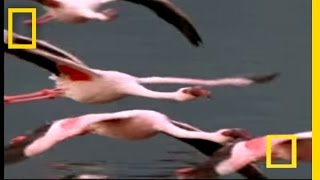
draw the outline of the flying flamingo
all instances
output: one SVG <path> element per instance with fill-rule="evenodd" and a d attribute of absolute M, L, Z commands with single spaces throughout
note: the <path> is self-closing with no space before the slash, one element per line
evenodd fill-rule
<path fill-rule="evenodd" d="M 49 176 L 48 179 L 109 179 L 109 176 L 100 174 L 96 174 L 88 173 L 78 174 L 74 173 L 72 174 L 68 174 L 63 176 L 59 176 L 53 175 L 55 176 Z"/>
<path fill-rule="evenodd" d="M 243 87 L 258 83 L 259 84 L 265 83 L 271 81 L 277 77 L 279 73 L 273 73 L 262 75 L 241 76 L 218 79 L 208 80 L 184 78 L 172 77 L 137 77 L 124 73 L 116 71 L 107 71 L 96 69 L 92 69 L 71 54 L 66 52 L 43 41 L 37 40 L 37 49 L 8 49 L 7 42 L 7 33 L 4 29 L 4 42 L 5 52 L 18 57 L 24 60 L 37 65 L 49 71 L 54 74 L 50 78 L 56 81 L 56 88 L 43 90 L 33 93 L 21 95 L 4 97 L 4 102 L 8 104 L 60 97 L 66 97 L 82 103 L 108 103 L 125 97 L 130 95 L 135 96 L 140 96 L 149 98 L 175 100 L 176 101 L 186 101 L 195 99 L 201 97 L 209 97 L 210 91 L 198 85 L 207 86 L 230 86 Z M 174 92 L 158 92 L 147 89 L 143 84 L 157 84 L 190 84 L 196 86 L 182 88 Z M 31 39 L 14 33 L 13 38 L 14 43 L 21 44 L 30 42 Z"/>
<path fill-rule="evenodd" d="M 260 175 L 255 174 L 254 163 L 260 162 L 266 160 L 266 136 L 258 137 L 253 139 L 225 145 L 225 146 L 214 153 L 210 160 L 195 167 L 187 168 L 183 168 L 176 171 L 177 175 L 180 179 L 187 179 L 198 178 L 215 177 L 227 175 L 235 172 L 249 164 L 252 164 L 251 168 L 243 169 L 243 173 L 250 175 L 254 179 L 268 179 L 265 177 Z M 297 138 L 297 161 L 312 162 L 312 131 L 302 132 L 295 134 Z M 273 139 L 272 142 L 272 160 L 291 160 L 291 152 L 292 141 L 288 139 Z"/>
<path fill-rule="evenodd" d="M 93 134 L 119 139 L 132 140 L 140 140 L 153 137 L 159 133 L 162 133 L 175 138 L 194 147 L 204 154 L 208 156 L 221 147 L 221 143 L 231 142 L 238 138 L 250 139 L 250 136 L 244 130 L 236 128 L 232 129 L 221 129 L 215 132 L 206 132 L 199 129 L 188 124 L 173 120 L 161 113 L 150 110 L 127 110 L 113 113 L 90 114 L 58 120 L 39 128 L 28 134 L 16 137 L 12 139 L 10 144 L 5 147 L 4 162 L 6 164 L 11 164 L 19 162 L 36 155 L 43 153 L 51 148 L 58 143 L 68 139 L 82 135 Z"/>
<path fill-rule="evenodd" d="M 108 176 L 104 175 L 92 174 L 70 174 L 68 175 L 67 175 L 62 178 L 59 179 L 109 179 Z"/>
<path fill-rule="evenodd" d="M 32 0 L 39 3 L 46 7 L 47 13 L 36 20 L 37 24 L 44 24 L 50 21 L 55 20 L 62 22 L 75 24 L 78 23 L 82 23 L 86 22 L 90 20 L 109 21 L 115 19 L 118 15 L 117 10 L 111 8 L 103 10 L 99 10 L 103 4 L 112 2 L 117 0 Z M 150 9 L 166 22 L 176 27 L 193 45 L 197 47 L 202 44 L 202 40 L 199 34 L 188 16 L 174 4 L 168 0 L 121 0 L 123 1 L 130 2 L 135 4 L 144 6 Z M 27 20 L 23 23 L 27 24 L 31 24 L 31 20 Z"/>

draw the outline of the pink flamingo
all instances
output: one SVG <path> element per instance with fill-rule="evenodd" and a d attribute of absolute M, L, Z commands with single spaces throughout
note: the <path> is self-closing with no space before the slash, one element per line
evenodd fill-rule
<path fill-rule="evenodd" d="M 109 176 L 100 174 L 92 174 L 86 173 L 84 174 L 69 174 L 62 177 L 57 176 L 53 176 L 49 178 L 51 179 L 109 179 Z"/>
<path fill-rule="evenodd" d="M 109 179 L 109 177 L 105 175 L 91 174 L 77 174 L 79 175 L 73 174 L 69 174 L 71 175 L 64 176 L 63 179 Z"/>
<path fill-rule="evenodd" d="M 71 173 L 73 174 L 61 175 L 63 176 L 57 175 L 49 175 L 45 178 L 43 179 L 56 179 L 54 180 L 63 179 L 107 179 L 111 178 L 107 175 L 100 174 L 86 173 Z"/>
<path fill-rule="evenodd" d="M 238 171 L 242 168 L 242 173 L 245 174 L 252 179 L 267 179 L 267 177 L 261 175 L 256 173 L 258 169 L 255 167 L 254 163 L 260 162 L 266 160 L 266 136 L 258 137 L 253 139 L 230 144 L 229 143 L 214 153 L 210 160 L 195 167 L 187 168 L 183 168 L 176 171 L 177 176 L 181 179 L 191 179 L 198 178 L 215 177 L 227 175 Z M 312 162 L 312 131 L 296 133 L 297 141 L 297 161 Z M 292 141 L 287 139 L 273 139 L 272 142 L 272 160 L 291 160 L 291 152 Z M 243 168 L 248 165 L 252 165 L 250 167 Z"/>
<path fill-rule="evenodd" d="M 105 10 L 99 10 L 103 4 L 112 2 L 117 0 L 32 0 L 39 3 L 46 7 L 47 13 L 37 19 L 37 24 L 44 24 L 50 21 L 55 20 L 66 23 L 71 23 L 73 24 L 86 22 L 90 20 L 107 21 L 113 20 L 118 16 L 118 12 L 114 9 L 110 8 Z M 199 34 L 188 16 L 174 4 L 168 0 L 121 0 L 124 1 L 129 2 L 147 7 L 155 13 L 161 18 L 168 23 L 172 25 L 180 31 L 193 45 L 197 47 L 202 44 L 202 40 Z M 31 24 L 31 20 L 27 20 L 23 23 L 27 24 Z"/>
<path fill-rule="evenodd" d="M 199 129 L 188 124 L 173 120 L 161 113 L 150 110 L 128 110 L 112 113 L 90 114 L 58 120 L 34 130 L 32 133 L 16 137 L 11 142 L 4 150 L 5 152 L 5 164 L 10 164 L 25 160 L 30 157 L 38 155 L 48 150 L 58 143 L 70 138 L 82 135 L 93 134 L 119 139 L 132 140 L 140 140 L 152 137 L 160 133 L 162 133 L 175 138 L 194 147 L 204 154 L 208 156 L 221 147 L 222 147 L 222 143 L 231 142 L 238 138 L 250 138 L 246 131 L 237 128 L 233 129 L 221 129 L 215 132 L 206 132 Z"/>
<path fill-rule="evenodd" d="M 33 93 L 14 96 L 4 96 L 4 102 L 8 104 L 24 102 L 36 100 L 51 99 L 58 97 L 66 97 L 82 103 L 107 103 L 129 96 L 138 96 L 159 99 L 165 99 L 179 101 L 187 101 L 202 97 L 209 97 L 211 92 L 198 85 L 209 86 L 230 86 L 243 87 L 258 83 L 265 83 L 271 81 L 278 76 L 278 73 L 273 73 L 262 75 L 243 76 L 209 80 L 196 79 L 172 77 L 137 77 L 124 73 L 116 71 L 107 71 L 90 68 L 73 55 L 43 41 L 37 41 L 37 49 L 8 49 L 7 42 L 7 32 L 4 30 L 5 37 L 4 42 L 5 52 L 37 65 L 49 71 L 54 74 L 49 78 L 56 81 L 56 88 L 43 90 Z M 157 92 L 148 89 L 141 84 L 156 84 L 154 83 L 171 84 L 189 84 L 197 86 L 182 88 L 175 92 Z M 14 43 L 20 44 L 30 42 L 30 38 L 14 34 Z"/>

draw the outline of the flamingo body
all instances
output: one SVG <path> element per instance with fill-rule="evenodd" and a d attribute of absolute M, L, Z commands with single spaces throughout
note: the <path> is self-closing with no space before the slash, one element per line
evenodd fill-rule
<path fill-rule="evenodd" d="M 277 77 L 279 73 L 273 73 L 261 75 L 256 74 L 249 76 L 239 76 L 208 80 L 201 79 L 174 77 L 137 77 L 124 73 L 116 71 L 108 71 L 91 68 L 73 55 L 58 48 L 46 42 L 39 40 L 37 42 L 37 49 L 8 49 L 7 38 L 7 31 L 4 29 L 4 40 L 5 52 L 21 59 L 37 65 L 53 73 L 52 79 L 56 81 L 56 88 L 33 93 L 14 96 L 6 96 L 4 100 L 6 104 L 45 99 L 51 99 L 59 97 L 66 97 L 82 103 L 104 103 L 111 102 L 129 96 L 138 96 L 150 98 L 180 101 L 189 101 L 197 98 L 210 96 L 210 91 L 201 86 L 215 87 L 224 86 L 245 87 L 254 84 L 261 84 L 269 82 Z M 187 84 L 194 86 L 181 88 L 174 92 L 158 92 L 146 88 L 143 84 Z M 30 38 L 16 34 L 14 34 L 13 42 L 17 44 L 31 42 Z"/>
<path fill-rule="evenodd" d="M 261 162 L 266 160 L 266 137 L 264 136 L 262 137 L 258 137 L 251 140 L 247 140 L 234 143 L 228 143 L 222 148 L 215 152 L 210 160 L 195 167 L 188 168 L 184 168 L 177 170 L 177 174 L 181 179 L 192 178 L 204 178 L 210 175 L 214 177 L 222 176 L 237 172 L 242 169 L 242 173 L 248 177 L 256 179 L 267 179 L 267 177 L 261 175 L 256 173 L 258 169 L 253 163 Z M 297 157 L 298 161 L 311 162 L 312 160 L 312 132 L 303 132 L 299 133 L 296 133 L 297 139 Z M 272 141 L 272 160 L 291 160 L 291 140 L 285 139 L 277 139 Z M 244 168 L 250 164 L 251 168 Z"/>
<path fill-rule="evenodd" d="M 108 8 L 110 9 L 100 10 L 100 7 L 104 4 L 116 1 L 117 0 L 33 0 L 43 5 L 47 9 L 47 13 L 37 19 L 37 24 L 44 24 L 50 21 L 55 20 L 66 23 L 78 24 L 79 23 L 84 23 L 90 20 L 109 21 L 114 19 L 118 16 L 118 12 L 114 9 Z M 174 26 L 188 39 L 190 43 L 197 47 L 202 44 L 202 40 L 199 34 L 188 16 L 174 4 L 170 1 L 166 0 L 121 0 L 123 1 L 132 3 L 144 6 L 152 11 L 165 21 Z M 27 24 L 31 24 L 31 20 L 26 20 L 25 23 Z"/>
<path fill-rule="evenodd" d="M 87 21 L 90 20 L 89 17 L 86 17 L 86 13 L 92 13 L 96 12 L 101 5 L 99 1 L 93 0 L 67 0 L 69 1 L 61 0 L 50 0 L 49 1 L 49 3 L 43 4 L 45 5 L 48 12 L 48 14 L 50 14 L 55 17 L 55 19 L 62 22 L 71 23 L 82 23 Z M 101 20 L 105 19 L 102 16 Z M 43 2 L 45 2 L 49 0 L 47 0 Z"/>
<path fill-rule="evenodd" d="M 185 123 L 172 120 L 164 114 L 150 110 L 128 110 L 112 113 L 90 114 L 58 120 L 34 130 L 32 133 L 19 136 L 13 139 L 9 145 L 5 147 L 5 164 L 15 163 L 36 155 L 43 153 L 59 143 L 70 138 L 88 134 L 94 134 L 111 138 L 130 140 L 139 140 L 149 138 L 158 134 L 161 133 L 171 136 L 194 147 L 203 153 L 208 156 L 221 147 L 226 142 L 234 141 L 235 138 L 247 138 L 247 135 L 240 129 L 224 129 L 214 132 L 205 132 Z M 237 132 L 240 136 L 232 137 L 224 135 L 224 133 L 229 131 Z"/>

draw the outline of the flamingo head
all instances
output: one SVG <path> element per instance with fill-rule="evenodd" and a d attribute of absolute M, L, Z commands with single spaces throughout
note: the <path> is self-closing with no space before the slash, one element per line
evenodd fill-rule
<path fill-rule="evenodd" d="M 221 134 L 224 136 L 229 137 L 232 139 L 236 140 L 237 139 L 249 140 L 252 139 L 252 138 L 248 131 L 244 129 L 238 128 L 231 128 L 233 129 L 228 129 L 222 130 Z"/>
<path fill-rule="evenodd" d="M 36 140 L 43 136 L 46 131 L 50 128 L 50 125 L 47 125 L 40 128 L 29 134 L 18 136 L 12 139 L 9 145 L 7 145 L 4 149 L 4 164 L 11 164 L 19 162 L 24 160 L 28 158 L 25 153 L 25 149 L 30 145 Z"/>
<path fill-rule="evenodd" d="M 180 99 L 185 100 L 190 100 L 202 97 L 209 98 L 210 98 L 211 92 L 203 87 L 201 86 L 196 86 L 192 87 L 188 87 L 179 89 L 179 91 L 178 91 L 181 95 L 182 98 Z"/>
<path fill-rule="evenodd" d="M 252 139 L 251 135 L 249 134 L 247 130 L 239 128 L 232 128 L 228 129 L 222 129 L 218 131 L 217 132 L 218 136 L 219 134 L 221 138 L 220 138 L 223 143 L 233 142 L 237 140 L 238 139 L 248 140 Z"/>

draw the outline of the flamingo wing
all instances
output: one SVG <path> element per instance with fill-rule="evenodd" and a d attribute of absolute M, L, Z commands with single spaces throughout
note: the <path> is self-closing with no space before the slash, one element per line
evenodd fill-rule
<path fill-rule="evenodd" d="M 79 59 L 73 55 L 51 44 L 45 41 L 41 40 L 37 40 L 36 45 L 37 49 L 45 51 L 51 53 L 55 55 L 69 60 L 75 62 L 73 63 L 83 64 L 84 66 L 84 63 Z M 20 35 L 16 33 L 13 33 L 13 43 L 16 44 L 30 44 L 32 43 L 32 39 L 28 37 Z M 6 45 L 7 47 L 8 41 L 7 43 L 8 38 L 8 34 L 7 30 L 4 30 L 4 42 Z M 9 52 L 8 48 L 5 48 L 7 52 L 8 50 Z"/>
<path fill-rule="evenodd" d="M 112 120 L 121 120 L 133 116 L 129 113 L 125 112 L 119 112 L 117 113 L 91 114 L 59 120 L 46 124 L 30 132 L 16 137 L 12 139 L 10 143 L 4 149 L 4 164 L 8 165 L 20 162 L 27 159 L 32 156 L 42 153 L 49 149 L 57 143 L 63 140 L 79 135 L 85 134 L 88 127 L 92 124 L 105 121 Z"/>
<path fill-rule="evenodd" d="M 188 40 L 195 46 L 200 46 L 198 45 L 202 44 L 202 40 L 199 34 L 188 16 L 180 9 L 170 1 L 168 0 L 123 0 L 126 1 L 144 6 L 148 8 L 154 12 L 161 18 L 170 24 L 171 24 L 177 28 L 181 33 L 185 35 Z"/>
<path fill-rule="evenodd" d="M 297 138 L 297 159 L 301 161 L 308 161 L 308 162 L 312 161 L 312 133 L 311 131 L 309 132 L 305 132 L 297 133 L 295 134 Z M 274 144 L 273 142 L 272 149 L 273 153 L 275 153 L 279 158 L 280 159 L 287 159 L 288 156 L 289 160 L 291 159 L 292 145 L 292 141 L 289 139 L 284 139 L 282 140 L 276 140 Z"/>
<path fill-rule="evenodd" d="M 4 48 L 6 53 L 13 55 L 21 59 L 37 65 L 49 71 L 57 76 L 63 74 L 67 76 L 72 80 L 89 80 L 94 77 L 99 77 L 100 75 L 96 73 L 84 64 L 80 64 L 77 62 L 70 60 L 70 58 L 65 58 L 65 57 L 44 49 L 9 49 L 6 41 L 4 39 Z M 24 41 L 25 43 L 25 38 L 18 38 L 20 43 Z"/>
<path fill-rule="evenodd" d="M 16 137 L 11 140 L 10 144 L 4 147 L 4 165 L 16 163 L 20 161 L 22 161 L 28 158 L 24 153 L 25 148 L 31 144 L 36 140 L 44 136 L 51 127 L 52 126 L 51 122 L 50 124 L 48 123 L 36 129 L 29 133 L 19 136 Z"/>
<path fill-rule="evenodd" d="M 297 159 L 303 161 L 312 161 L 312 133 L 311 131 L 309 132 L 302 132 L 294 134 L 297 138 Z M 272 158 L 275 160 L 290 160 L 291 158 L 292 147 L 292 143 L 291 139 L 283 139 L 278 138 L 272 140 Z M 266 159 L 266 151 L 267 147 L 266 143 L 267 143 L 266 137 L 259 137 L 245 142 L 245 145 L 247 149 L 253 153 L 256 157 L 256 161 L 265 161 Z"/>

